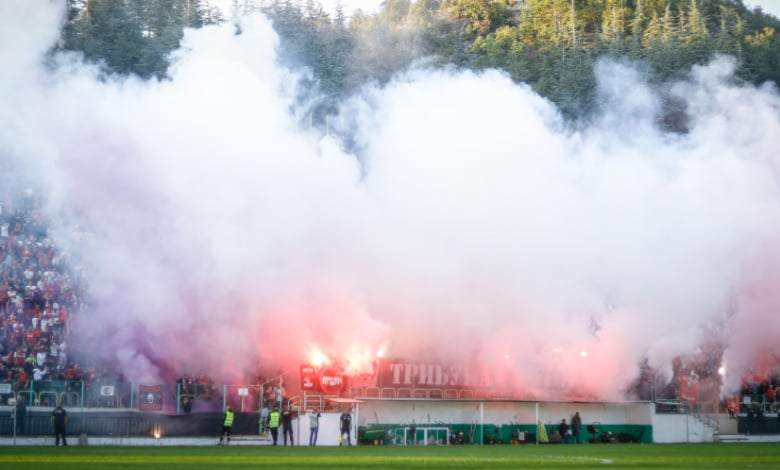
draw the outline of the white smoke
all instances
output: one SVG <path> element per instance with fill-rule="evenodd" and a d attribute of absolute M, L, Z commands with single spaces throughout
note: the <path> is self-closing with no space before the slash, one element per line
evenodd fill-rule
<path fill-rule="evenodd" d="M 724 57 L 692 71 L 691 79 L 672 88 L 692 117 L 690 134 L 673 136 L 658 129 L 659 97 L 628 64 L 599 64 L 601 115 L 589 129 L 569 131 L 554 105 L 499 72 L 476 73 L 411 69 L 383 87 L 370 87 L 345 102 L 336 123 L 356 135 L 361 155 L 345 153 L 338 139 L 301 126 L 289 111 L 295 95 L 296 75 L 277 66 L 276 35 L 263 17 L 247 18 L 239 36 L 231 25 L 187 31 L 168 80 L 100 79 L 96 70 L 67 55 L 54 70 L 41 66 L 44 50 L 57 38 L 58 10 L 50 2 L 13 0 L 0 5 L 0 59 L 16 65 L 0 78 L 0 150 L 41 166 L 54 209 L 78 210 L 94 233 L 86 258 L 94 309 L 81 313 L 78 340 L 124 365 L 133 381 L 160 376 L 159 363 L 175 364 L 182 374 L 203 368 L 230 380 L 258 363 L 294 365 L 304 361 L 312 343 L 335 357 L 387 348 L 388 356 L 472 362 L 532 395 L 557 383 L 603 398 L 619 397 L 644 357 L 661 367 L 698 346 L 702 324 L 721 319 L 727 304 L 767 275 L 773 280 L 778 213 L 777 152 L 780 137 L 777 90 L 733 84 L 733 60 Z M 777 305 L 768 282 L 738 308 L 736 323 L 759 322 L 761 330 L 735 328 L 735 340 L 727 355 L 731 367 L 749 368 L 753 351 L 776 344 L 780 323 L 768 315 Z"/>

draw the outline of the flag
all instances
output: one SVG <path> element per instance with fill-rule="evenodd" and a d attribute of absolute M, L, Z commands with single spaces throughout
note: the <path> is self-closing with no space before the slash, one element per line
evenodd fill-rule
<path fill-rule="evenodd" d="M 692 371 L 690 375 L 680 374 L 679 378 L 680 388 L 680 399 L 693 403 L 698 402 L 698 376 L 694 373 Z"/>
<path fill-rule="evenodd" d="M 162 409 L 162 385 L 140 385 L 139 409 L 147 411 L 152 410 L 158 411 Z"/>
<path fill-rule="evenodd" d="M 546 429 L 542 421 L 540 419 L 538 422 L 538 442 L 542 443 L 546 443 L 550 441 L 547 434 Z"/>

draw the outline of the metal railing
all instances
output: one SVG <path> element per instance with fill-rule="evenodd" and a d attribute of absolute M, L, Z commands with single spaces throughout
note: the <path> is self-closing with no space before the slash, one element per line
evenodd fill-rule
<path fill-rule="evenodd" d="M 168 437 L 190 437 L 217 436 L 221 427 L 223 413 L 219 412 L 201 413 L 185 416 L 168 415 L 156 413 L 140 413 L 136 410 L 92 410 L 86 409 L 67 409 L 68 416 L 67 429 L 68 438 L 82 434 L 96 436 L 120 438 L 125 437 L 152 437 L 158 434 Z M 51 411 L 33 408 L 21 413 L 0 413 L 0 437 L 20 436 L 54 436 L 51 424 Z M 236 413 L 232 432 L 237 435 L 257 435 L 258 412 L 252 413 Z"/>
<path fill-rule="evenodd" d="M 236 411 L 245 412 L 259 412 L 263 406 L 263 389 L 261 385 L 255 384 L 244 385 L 205 383 L 171 383 L 149 384 L 103 381 L 66 380 L 58 381 L 33 381 L 21 388 L 17 382 L 6 381 L 0 383 L 0 405 L 21 405 L 31 407 L 45 407 L 54 408 L 58 403 L 68 408 L 137 409 L 148 411 L 157 411 L 179 415 L 202 411 L 220 411 L 229 405 Z"/>

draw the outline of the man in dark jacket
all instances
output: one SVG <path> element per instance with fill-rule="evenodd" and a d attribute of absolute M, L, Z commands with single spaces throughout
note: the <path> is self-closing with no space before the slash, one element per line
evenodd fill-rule
<path fill-rule="evenodd" d="M 582 424 L 581 418 L 579 412 L 575 412 L 575 414 L 572 419 L 571 424 L 572 432 L 575 439 L 575 443 L 580 444 L 580 436 Z"/>
<path fill-rule="evenodd" d="M 293 440 L 292 417 L 292 413 L 289 408 L 290 407 L 285 406 L 282 412 L 281 417 L 281 424 L 282 428 L 283 440 L 285 447 L 287 444 L 287 437 L 289 432 L 290 441 L 290 445 L 293 446 L 294 444 Z"/>
<path fill-rule="evenodd" d="M 343 437 L 346 433 L 347 445 L 351 445 L 351 425 L 352 419 L 349 411 L 344 411 L 340 418 L 340 428 L 339 445 L 342 445 Z"/>
<path fill-rule="evenodd" d="M 558 426 L 558 431 L 560 436 L 561 442 L 562 443 L 566 443 L 570 434 L 570 432 L 568 424 L 566 423 L 566 419 L 564 418 Z"/>
<path fill-rule="evenodd" d="M 67 446 L 66 436 L 67 414 L 60 404 L 58 404 L 51 414 L 51 422 L 55 432 L 55 445 L 59 446 L 60 438 L 62 439 L 63 446 Z"/>

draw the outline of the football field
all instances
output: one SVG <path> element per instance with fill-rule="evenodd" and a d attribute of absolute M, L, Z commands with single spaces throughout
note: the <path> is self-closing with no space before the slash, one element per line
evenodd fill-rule
<path fill-rule="evenodd" d="M 464 468 L 513 469 L 561 468 L 730 469 L 735 468 L 780 469 L 780 443 L 736 443 L 731 444 L 632 444 L 610 445 L 532 445 L 404 447 L 387 446 L 325 447 L 216 446 L 210 447 L 119 447 L 78 446 L 60 447 L 0 447 L 0 469 L 26 470 L 51 469 L 61 470 L 84 469 L 194 470 L 268 468 L 286 469 L 291 468 L 325 469 L 330 468 L 385 468 L 408 469 L 416 468 L 443 469 Z"/>

